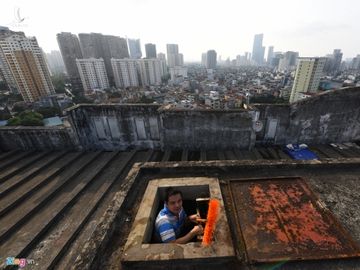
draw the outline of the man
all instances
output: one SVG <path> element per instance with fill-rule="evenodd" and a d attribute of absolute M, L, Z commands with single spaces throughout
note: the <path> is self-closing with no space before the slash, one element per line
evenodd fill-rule
<path fill-rule="evenodd" d="M 198 217 L 197 215 L 192 215 L 187 218 L 187 216 L 182 206 L 182 195 L 181 191 L 173 189 L 174 188 L 170 187 L 166 189 L 165 196 L 165 202 L 164 207 L 159 213 L 156 219 L 155 224 L 157 238 L 164 243 L 174 243 L 183 244 L 187 243 L 192 240 L 195 236 L 203 234 L 203 229 L 201 225 L 196 225 L 188 232 L 186 232 L 184 227 L 186 219 L 188 219 L 194 223 Z"/>

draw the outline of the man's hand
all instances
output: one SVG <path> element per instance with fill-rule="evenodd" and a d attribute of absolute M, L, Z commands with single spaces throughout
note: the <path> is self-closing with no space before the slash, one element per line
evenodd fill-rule
<path fill-rule="evenodd" d="M 201 225 L 197 225 L 191 230 L 191 234 L 195 236 L 196 235 L 202 235 L 203 233 L 203 227 Z"/>
<path fill-rule="evenodd" d="M 189 220 L 195 223 L 197 223 L 197 219 L 201 218 L 200 217 L 199 215 L 195 214 L 190 216 L 189 215 Z"/>

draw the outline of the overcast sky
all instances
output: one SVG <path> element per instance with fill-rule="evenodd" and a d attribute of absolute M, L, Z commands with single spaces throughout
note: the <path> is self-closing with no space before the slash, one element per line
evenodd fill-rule
<path fill-rule="evenodd" d="M 35 36 L 43 49 L 47 52 L 51 50 L 59 50 L 56 39 L 56 34 L 60 32 L 85 33 L 94 32 L 132 38 L 140 38 L 143 52 L 145 43 L 155 43 L 157 47 L 157 52 L 166 52 L 165 47 L 167 43 L 174 43 L 179 44 L 179 51 L 184 54 L 184 61 L 200 61 L 202 53 L 214 48 L 223 59 L 229 57 L 234 58 L 239 54 L 243 55 L 245 51 L 251 51 L 254 35 L 258 33 L 264 33 L 263 46 L 273 45 L 276 51 L 298 50 L 301 56 L 322 56 L 332 52 L 336 48 L 342 49 L 345 58 L 353 57 L 360 52 L 360 24 L 359 20 L 360 0 L 247 0 L 103 0 L 99 1 L 67 0 L 56 1 L 12 0 L 1 0 L 0 7 L 0 25 L 6 26 L 15 31 L 24 31 L 27 36 Z M 20 18 L 14 14 L 19 10 Z M 18 19 L 24 19 L 20 24 Z"/>

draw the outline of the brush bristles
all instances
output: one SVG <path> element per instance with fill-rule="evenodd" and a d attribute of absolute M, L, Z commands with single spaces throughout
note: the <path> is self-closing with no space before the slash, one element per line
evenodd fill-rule
<path fill-rule="evenodd" d="M 220 203 L 217 199 L 211 199 L 209 203 L 209 206 L 207 216 L 207 220 L 205 228 L 204 233 L 202 244 L 206 246 L 212 243 L 212 238 L 215 228 L 218 216 L 219 215 Z"/>

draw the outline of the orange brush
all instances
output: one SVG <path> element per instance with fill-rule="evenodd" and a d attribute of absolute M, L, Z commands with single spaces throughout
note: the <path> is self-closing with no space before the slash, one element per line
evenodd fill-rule
<path fill-rule="evenodd" d="M 217 199 L 211 199 L 209 203 L 209 206 L 207 216 L 207 220 L 205 228 L 204 233 L 202 244 L 206 246 L 212 243 L 212 238 L 215 228 L 218 216 L 219 215 L 220 203 Z"/>

